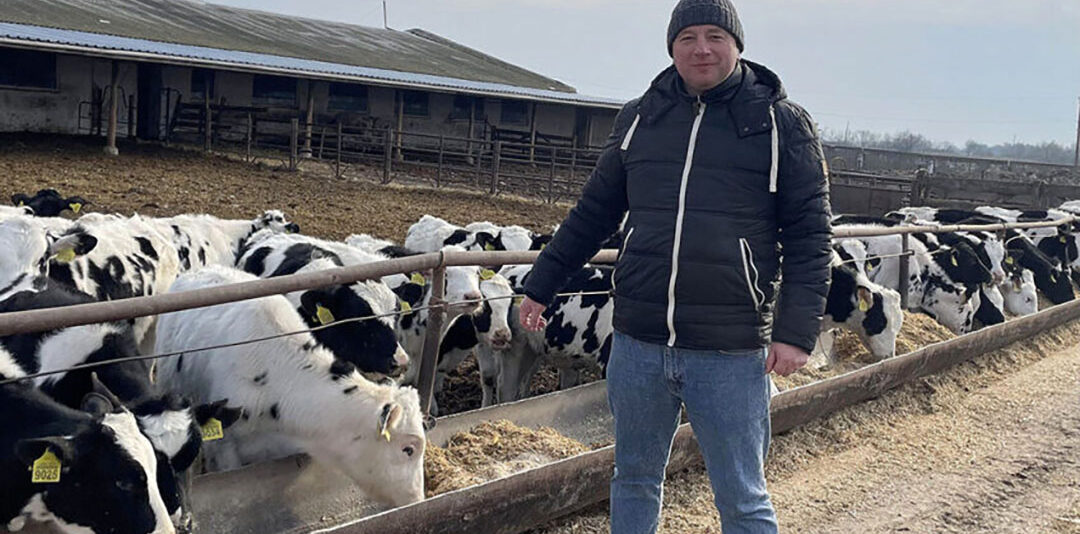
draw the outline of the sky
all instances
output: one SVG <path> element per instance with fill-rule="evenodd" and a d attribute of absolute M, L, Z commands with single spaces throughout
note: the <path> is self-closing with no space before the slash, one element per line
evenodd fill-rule
<path fill-rule="evenodd" d="M 766 65 L 782 78 L 790 98 L 807 109 L 820 126 L 836 132 L 866 130 L 881 133 L 912 131 L 939 142 L 947 141 L 962 146 L 968 139 L 987 144 L 1012 142 L 1073 144 L 1076 138 L 1080 95 L 1080 0 L 734 0 L 745 30 L 744 58 Z M 422 28 L 575 87 L 581 94 L 627 99 L 639 96 L 657 73 L 672 63 L 666 52 L 666 28 L 675 0 L 387 0 L 390 29 Z M 220 4 L 377 27 L 383 26 L 382 0 L 212 0 Z"/>

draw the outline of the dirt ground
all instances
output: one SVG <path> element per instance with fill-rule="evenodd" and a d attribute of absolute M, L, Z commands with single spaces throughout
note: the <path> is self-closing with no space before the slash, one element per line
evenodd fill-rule
<path fill-rule="evenodd" d="M 957 367 L 941 375 L 929 377 L 774 438 L 766 472 L 782 532 L 834 533 L 1080 533 L 1080 323 L 1073 323 Z M 662 533 L 720 533 L 720 526 L 704 470 L 698 467 L 670 477 L 666 487 Z M 533 534 L 607 533 L 606 504 L 536 530 Z"/>

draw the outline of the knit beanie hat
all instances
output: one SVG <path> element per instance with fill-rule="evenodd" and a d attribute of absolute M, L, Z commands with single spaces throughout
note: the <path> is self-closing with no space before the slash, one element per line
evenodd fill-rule
<path fill-rule="evenodd" d="M 742 27 L 735 9 L 729 0 L 682 0 L 674 7 L 668 29 L 667 39 L 669 55 L 672 55 L 672 45 L 679 32 L 690 26 L 706 24 L 716 25 L 730 33 L 735 38 L 739 52 L 744 51 Z"/>

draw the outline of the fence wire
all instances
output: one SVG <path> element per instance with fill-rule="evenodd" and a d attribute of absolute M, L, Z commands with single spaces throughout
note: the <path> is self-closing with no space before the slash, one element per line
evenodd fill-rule
<path fill-rule="evenodd" d="M 517 299 L 525 296 L 520 294 L 506 296 L 454 301 L 445 301 L 441 303 L 414 307 L 406 311 L 402 310 L 381 314 L 337 320 L 326 325 L 234 342 L 191 349 L 148 355 L 141 355 L 75 365 L 70 367 L 34 373 L 0 380 L 0 386 L 70 372 L 97 368 L 120 363 L 156 360 L 171 357 L 259 343 L 292 336 L 311 333 L 347 324 L 412 314 L 436 308 L 442 308 L 464 304 L 476 304 L 497 300 Z M 603 291 L 556 293 L 556 297 L 591 296 L 596 295 L 611 295 L 612 291 Z"/>

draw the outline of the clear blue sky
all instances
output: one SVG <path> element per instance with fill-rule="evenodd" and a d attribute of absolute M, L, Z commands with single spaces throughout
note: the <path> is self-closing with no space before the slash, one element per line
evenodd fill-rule
<path fill-rule="evenodd" d="M 1080 89 L 1080 0 L 734 0 L 746 32 L 746 58 L 766 64 L 781 76 L 792 99 L 805 106 L 822 126 L 835 130 L 869 130 L 882 133 L 911 130 L 935 140 L 961 144 L 970 139 L 985 143 L 1054 141 L 1071 145 L 1075 140 Z M 585 94 L 629 99 L 640 94 L 657 72 L 671 63 L 665 48 L 665 29 L 675 0 L 388 0 L 390 28 L 422 28 L 572 85 Z M 212 0 L 221 4 L 372 26 L 382 26 L 382 0 Z"/>

